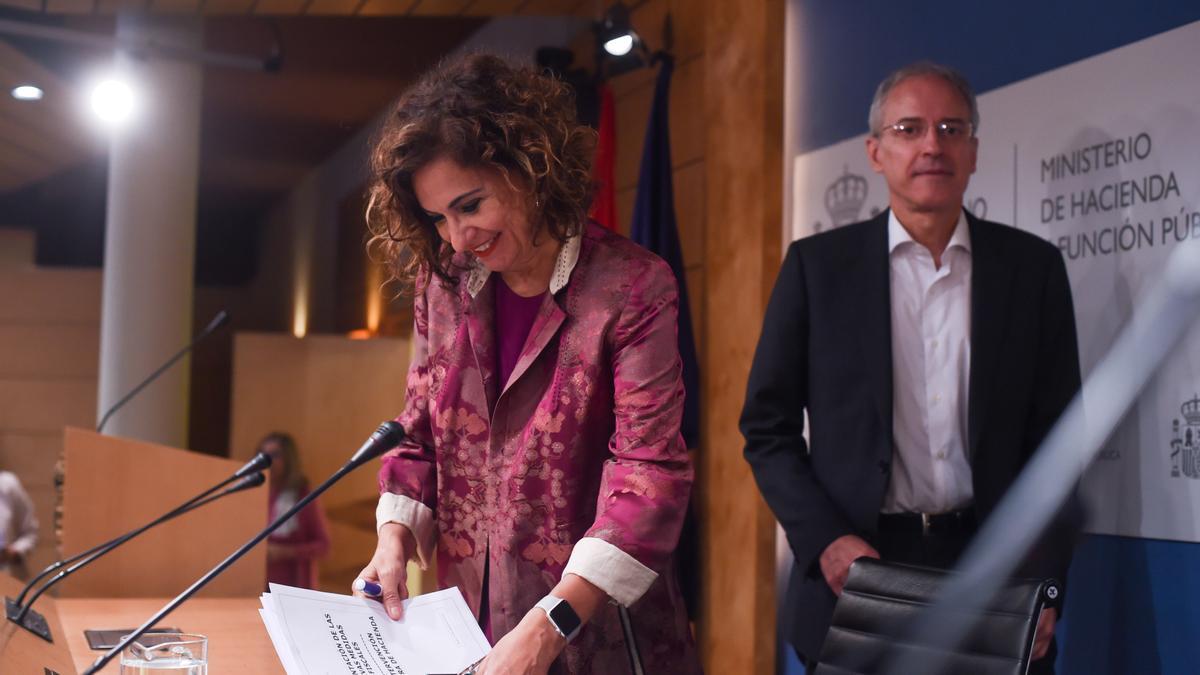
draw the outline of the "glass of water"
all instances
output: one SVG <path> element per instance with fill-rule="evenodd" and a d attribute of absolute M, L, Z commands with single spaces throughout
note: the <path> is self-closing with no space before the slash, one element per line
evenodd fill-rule
<path fill-rule="evenodd" d="M 120 654 L 120 675 L 207 675 L 207 654 L 208 638 L 202 635 L 183 633 L 146 633 L 130 644 Z"/>

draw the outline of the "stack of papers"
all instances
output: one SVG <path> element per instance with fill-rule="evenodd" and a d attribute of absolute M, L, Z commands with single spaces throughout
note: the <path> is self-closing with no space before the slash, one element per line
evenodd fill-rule
<path fill-rule="evenodd" d="M 288 675 L 427 675 L 456 674 L 485 655 L 491 648 L 458 589 L 452 588 L 405 600 L 403 618 L 392 622 L 378 601 L 271 584 L 268 591 L 261 596 L 261 615 L 273 644 Z"/>

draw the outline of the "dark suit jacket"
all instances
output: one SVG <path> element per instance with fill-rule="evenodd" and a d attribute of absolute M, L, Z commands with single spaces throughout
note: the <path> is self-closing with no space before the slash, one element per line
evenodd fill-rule
<path fill-rule="evenodd" d="M 833 540 L 850 533 L 873 541 L 893 458 L 891 326 L 887 210 L 872 219 L 796 241 L 790 246 L 771 296 L 753 363 L 740 426 L 746 441 L 745 453 L 763 495 L 785 531 L 795 557 L 782 626 L 794 646 L 809 659 L 817 657 L 836 600 L 820 571 L 819 556 Z M 968 216 L 972 255 L 968 446 L 977 511 L 986 519 L 1079 388 L 1080 375 L 1072 301 L 1064 264 L 1059 251 L 1040 237 Z M 1065 579 L 1073 537 L 1080 515 L 1073 501 L 1026 561 L 1020 573 Z M 808 411 L 810 445 L 803 440 L 804 411 Z"/>

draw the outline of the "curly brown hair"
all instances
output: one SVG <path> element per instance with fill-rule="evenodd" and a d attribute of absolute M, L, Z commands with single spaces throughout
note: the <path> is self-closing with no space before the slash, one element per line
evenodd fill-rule
<path fill-rule="evenodd" d="M 371 236 L 368 247 L 381 253 L 393 278 L 406 286 L 428 283 L 431 272 L 447 283 L 453 283 L 451 245 L 443 241 L 416 198 L 413 187 L 413 174 L 439 157 L 447 157 L 466 167 L 496 170 L 528 203 L 535 234 L 545 232 L 561 242 L 577 234 L 585 223 L 592 196 L 591 165 L 596 134 L 592 129 L 577 122 L 573 91 L 560 80 L 493 55 L 473 54 L 444 61 L 425 75 L 400 98 L 378 134 L 371 156 L 371 179 L 367 220 Z"/>

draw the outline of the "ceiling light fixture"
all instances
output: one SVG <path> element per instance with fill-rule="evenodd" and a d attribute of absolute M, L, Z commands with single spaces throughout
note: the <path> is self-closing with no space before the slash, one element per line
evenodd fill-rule
<path fill-rule="evenodd" d="M 596 41 L 596 60 L 599 78 L 607 79 L 642 68 L 654 62 L 657 53 L 651 54 L 644 40 L 633 28 L 629 9 L 623 2 L 617 1 L 604 12 L 601 19 L 592 25 Z M 663 26 L 664 36 L 663 49 L 670 50 L 670 14 L 665 17 Z"/>
<path fill-rule="evenodd" d="M 44 94 L 43 90 L 36 86 L 27 84 L 23 84 L 15 87 L 11 91 L 12 97 L 18 100 L 27 101 L 34 101 L 41 100 Z"/>
<path fill-rule="evenodd" d="M 611 38 L 604 43 L 604 48 L 607 53 L 614 56 L 623 56 L 629 53 L 632 49 L 634 45 L 635 39 L 632 34 L 626 34 Z"/>
<path fill-rule="evenodd" d="M 598 38 L 604 49 L 609 55 L 620 57 L 629 54 L 640 40 L 637 33 L 633 30 L 628 9 L 624 3 L 618 1 L 607 10 L 598 28 Z"/>
<path fill-rule="evenodd" d="M 132 88 L 125 82 L 118 79 L 111 78 L 100 81 L 91 89 L 90 102 L 92 111 L 101 121 L 110 126 L 115 127 L 124 125 L 133 117 L 136 110 L 136 99 Z"/>

